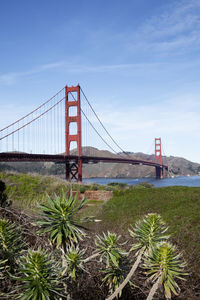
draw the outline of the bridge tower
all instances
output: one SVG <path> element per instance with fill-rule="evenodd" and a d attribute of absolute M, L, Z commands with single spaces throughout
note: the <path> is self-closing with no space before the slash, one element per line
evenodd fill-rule
<path fill-rule="evenodd" d="M 161 138 L 155 138 L 155 163 L 162 165 L 162 151 L 161 142 Z M 156 167 L 156 178 L 161 179 L 163 176 L 163 168 L 160 167 Z"/>
<path fill-rule="evenodd" d="M 69 180 L 73 180 L 80 182 L 82 181 L 82 153 L 81 130 L 81 116 L 80 93 L 80 87 L 78 84 L 77 86 L 65 87 L 65 156 L 69 156 L 70 154 L 70 146 L 71 142 L 76 142 L 77 146 L 77 153 L 78 159 L 77 159 L 72 162 L 68 160 L 68 162 L 66 159 L 66 179 Z M 76 134 L 70 134 L 70 124 L 72 123 L 76 123 L 77 129 L 77 130 Z M 76 107 L 76 115 L 71 116 L 70 111 L 70 107 Z"/>

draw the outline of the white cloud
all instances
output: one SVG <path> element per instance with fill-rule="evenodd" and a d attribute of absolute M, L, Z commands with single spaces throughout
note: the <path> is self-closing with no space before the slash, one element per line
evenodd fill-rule
<path fill-rule="evenodd" d="M 57 68 L 62 66 L 63 64 L 63 62 L 57 62 L 55 63 L 45 64 L 31 69 L 26 71 L 18 72 L 12 72 L 0 75 L 0 84 L 11 85 L 17 81 L 17 80 L 26 76 L 28 76 L 43 72 L 49 70 Z"/>
<path fill-rule="evenodd" d="M 155 51 L 160 53 L 163 52 L 178 50 L 180 54 L 184 50 L 186 50 L 189 46 L 194 48 L 200 46 L 199 30 L 200 30 L 200 1 L 188 1 L 185 0 L 181 1 L 175 1 L 171 4 L 166 2 L 162 8 L 162 12 L 160 16 L 158 15 L 154 16 L 146 21 L 146 22 L 133 33 L 131 39 L 127 38 L 127 45 L 131 51 L 135 51 L 139 49 Z"/>
<path fill-rule="evenodd" d="M 193 160 L 200 161 L 197 155 L 190 146 L 190 141 L 195 141 L 195 146 L 192 147 L 196 149 L 200 146 L 200 121 L 200 97 L 197 95 L 181 95 L 178 97 L 174 97 L 160 103 L 155 106 L 148 105 L 130 106 L 127 111 L 127 107 L 119 109 L 112 108 L 112 113 L 110 113 L 110 107 L 104 107 L 103 111 L 99 112 L 100 118 L 105 126 L 121 147 L 127 150 L 136 152 L 143 151 L 145 152 L 147 148 L 152 142 L 155 137 L 162 137 L 165 144 L 168 143 L 167 148 L 168 152 L 164 154 L 182 156 Z"/>

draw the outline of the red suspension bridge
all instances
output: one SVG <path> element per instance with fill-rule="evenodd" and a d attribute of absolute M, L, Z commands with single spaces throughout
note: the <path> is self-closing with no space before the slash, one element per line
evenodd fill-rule
<path fill-rule="evenodd" d="M 110 134 L 96 113 L 82 89 L 79 85 L 70 87 L 66 86 L 56 94 L 41 105 L 23 117 L 0 130 L 0 162 L 35 161 L 63 163 L 66 167 L 66 179 L 71 180 L 82 181 L 82 165 L 89 163 L 127 163 L 131 165 L 145 165 L 155 167 L 155 173 L 157 178 L 162 178 L 164 170 L 168 170 L 168 167 L 162 163 L 161 141 L 160 137 L 155 139 L 155 162 L 133 159 L 124 151 Z M 114 157 L 100 157 L 91 152 L 89 154 L 85 153 L 84 154 L 92 130 L 96 135 L 107 148 L 113 153 L 118 155 Z M 98 126 L 94 125 L 94 118 L 98 122 Z M 76 151 L 71 151 L 72 148 L 76 148 Z M 85 147 L 81 147 L 84 141 Z M 118 152 L 114 149 L 118 148 Z M 95 142 L 94 136 L 92 139 Z"/>

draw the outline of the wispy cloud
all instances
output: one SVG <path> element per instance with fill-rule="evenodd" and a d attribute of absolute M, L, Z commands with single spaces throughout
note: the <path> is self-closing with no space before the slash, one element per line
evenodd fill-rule
<path fill-rule="evenodd" d="M 18 72 L 12 72 L 4 74 L 0 74 L 0 84 L 12 85 L 14 83 L 19 79 L 26 76 L 30 76 L 39 73 L 49 70 L 57 68 L 63 65 L 63 62 L 55 62 L 57 63 L 44 64 L 26 71 Z"/>
<path fill-rule="evenodd" d="M 156 73 L 160 73 L 169 71 L 174 68 L 174 63 L 166 62 L 139 63 L 131 63 L 107 64 L 103 65 L 97 64 L 79 64 L 76 62 L 74 63 L 66 61 L 56 62 L 57 63 L 44 64 L 28 70 L 17 72 L 13 72 L 2 74 L 0 74 L 0 85 L 11 85 L 22 79 L 27 76 L 31 76 L 37 74 L 50 70 L 58 69 L 62 72 L 67 73 L 75 73 L 79 74 L 84 73 L 110 73 L 118 71 L 122 73 L 122 72 L 126 72 L 126 76 L 133 75 L 146 74 L 146 72 Z M 176 68 L 180 70 L 184 70 L 188 68 L 196 67 L 200 64 L 200 60 L 196 60 L 195 62 L 176 63 Z M 180 46 L 185 41 L 177 40 L 173 42 L 174 44 L 166 42 L 158 43 L 157 48 L 164 49 Z"/>
<path fill-rule="evenodd" d="M 200 3 L 198 0 L 194 0 L 188 1 L 185 0 L 181 1 L 174 1 L 172 5 L 166 2 L 162 9 L 160 16 L 158 15 L 154 16 L 146 21 L 146 22 L 133 33 L 131 38 L 127 43 L 130 50 L 134 51 L 140 49 L 144 49 L 148 51 L 164 52 L 173 51 L 177 49 L 180 53 L 185 50 L 189 47 L 193 47 L 193 49 L 200 46 L 200 39 L 199 35 L 200 25 Z"/>
<path fill-rule="evenodd" d="M 128 111 L 126 107 L 119 110 L 112 108 L 112 113 L 110 113 L 110 107 L 105 107 L 99 114 L 102 121 L 106 127 L 111 131 L 111 135 L 118 141 L 121 146 L 128 150 L 135 151 L 145 151 L 147 147 L 142 145 L 149 145 L 154 137 L 160 137 L 166 138 L 169 142 L 167 155 L 174 154 L 175 149 L 178 156 L 189 156 L 191 149 L 187 151 L 190 145 L 190 141 L 195 140 L 197 149 L 200 145 L 199 141 L 200 123 L 200 97 L 197 95 L 187 94 L 189 95 L 181 95 L 178 97 L 173 97 L 163 102 L 158 103 L 156 107 L 151 105 L 140 105 L 132 107 L 130 105 Z M 176 144 L 175 147 L 172 143 Z M 185 145 L 183 149 L 183 144 Z"/>

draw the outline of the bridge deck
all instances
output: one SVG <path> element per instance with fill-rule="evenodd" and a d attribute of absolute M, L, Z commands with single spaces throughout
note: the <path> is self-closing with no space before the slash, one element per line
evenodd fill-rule
<path fill-rule="evenodd" d="M 34 161 L 39 162 L 50 162 L 65 163 L 70 161 L 74 162 L 73 161 L 77 162 L 78 160 L 78 156 L 74 155 L 64 156 L 66 155 L 60 155 L 36 154 L 18 153 L 12 152 L 8 153 L 2 152 L 4 153 L 0 153 L 0 162 L 17 162 L 21 161 L 26 162 Z M 152 166 L 158 168 L 163 168 L 167 170 L 168 170 L 168 166 L 164 165 L 161 165 L 150 161 L 138 160 L 128 158 L 124 158 L 118 157 L 120 158 L 106 157 L 101 157 L 85 156 L 81 156 L 82 162 L 87 164 L 88 163 L 97 163 L 101 162 L 106 163 L 126 163 L 134 165 L 143 165 Z"/>

